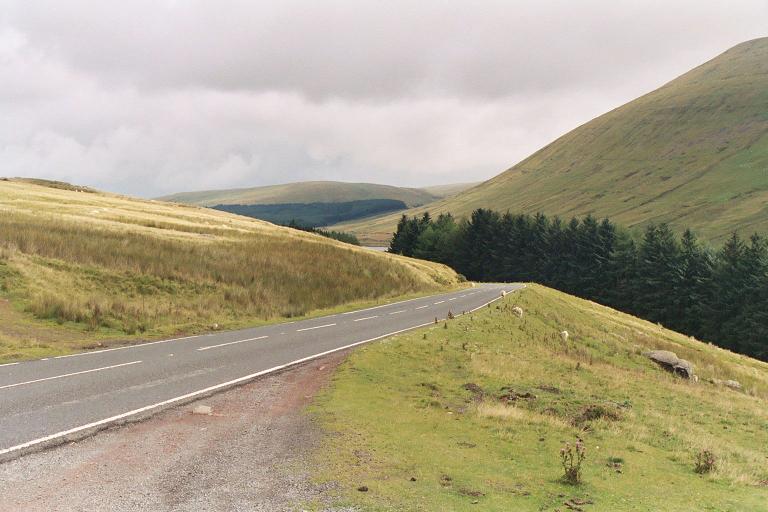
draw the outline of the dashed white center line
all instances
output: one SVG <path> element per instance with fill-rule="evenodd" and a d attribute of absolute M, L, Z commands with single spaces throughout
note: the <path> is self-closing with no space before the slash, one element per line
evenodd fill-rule
<path fill-rule="evenodd" d="M 224 346 L 232 345 L 250 341 L 253 341 L 268 338 L 268 336 L 263 336 L 235 341 L 223 343 L 215 345 L 198 348 L 197 351 L 203 351 Z"/>
<path fill-rule="evenodd" d="M 450 298 L 447 300 L 452 301 L 456 300 L 456 298 L 454 297 L 455 298 Z"/>
<path fill-rule="evenodd" d="M 461 295 L 460 298 L 464 298 L 467 296 L 465 295 Z"/>
<path fill-rule="evenodd" d="M 142 363 L 142 361 L 134 361 L 131 362 L 114 365 L 98 368 L 65 374 L 22 382 L 8 385 L 0 386 L 0 389 L 5 389 L 29 384 L 51 380 L 73 376 L 78 375 L 100 371 L 136 364 Z"/>
<path fill-rule="evenodd" d="M 441 300 L 443 301 L 438 301 L 433 304 L 436 305 L 446 302 L 444 301 L 446 300 Z"/>
<path fill-rule="evenodd" d="M 358 319 L 355 319 L 354 322 L 356 322 L 368 320 L 376 318 L 378 318 L 378 316 L 369 316 L 371 317 L 366 317 Z"/>
<path fill-rule="evenodd" d="M 327 324 L 318 326 L 305 328 L 301 329 L 297 329 L 296 333 L 297 332 L 307 331 L 310 330 L 324 328 L 334 326 L 337 324 L 335 323 L 330 323 L 332 324 Z"/>
<path fill-rule="evenodd" d="M 389 313 L 389 315 L 394 315 L 402 313 L 406 311 L 407 310 L 401 310 L 397 311 Z"/>
<path fill-rule="evenodd" d="M 20 364 L 17 362 L 13 362 L 11 363 L 0 364 L 0 367 L 7 366 L 11 366 Z"/>
<path fill-rule="evenodd" d="M 429 305 L 425 305 L 417 307 L 416 306 L 415 310 L 421 309 L 429 307 Z"/>

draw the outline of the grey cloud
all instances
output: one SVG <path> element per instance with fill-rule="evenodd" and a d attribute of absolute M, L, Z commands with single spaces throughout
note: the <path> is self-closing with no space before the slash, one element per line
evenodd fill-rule
<path fill-rule="evenodd" d="M 524 2 L 350 1 L 213 2 L 193 1 L 0 1 L 0 174 L 53 177 L 141 195 L 153 195 L 185 189 L 263 184 L 309 179 L 365 180 L 407 185 L 482 179 L 494 175 L 570 128 L 657 86 L 736 43 L 763 34 L 768 1 L 748 0 L 737 3 L 636 1 Z"/>

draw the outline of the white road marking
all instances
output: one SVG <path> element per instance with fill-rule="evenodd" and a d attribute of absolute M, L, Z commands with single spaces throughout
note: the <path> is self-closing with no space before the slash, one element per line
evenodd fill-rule
<path fill-rule="evenodd" d="M 55 376 L 27 381 L 8 385 L 0 386 L 0 389 L 5 389 L 40 382 L 89 373 L 126 366 L 140 363 L 143 361 L 135 361 L 131 362 L 92 369 L 76 372 Z"/>
<path fill-rule="evenodd" d="M 189 336 L 157 341 L 124 346 L 100 350 L 83 352 L 59 356 L 55 356 L 54 359 L 58 359 L 74 357 L 97 354 L 107 352 L 132 348 L 139 348 L 145 346 L 189 339 L 200 337 L 206 335 L 192 335 L 194 336 Z"/>
<path fill-rule="evenodd" d="M 467 296 L 465 295 L 461 295 L 460 298 L 464 298 Z"/>
<path fill-rule="evenodd" d="M 357 342 L 293 361 L 216 385 L 179 396 L 160 402 L 129 411 L 110 417 L 39 438 L 4 449 L 0 449 L 0 456 L 33 447 L 37 445 L 92 429 L 96 429 L 135 415 L 196 397 L 252 380 L 264 375 L 285 369 L 292 366 L 337 352 L 404 332 L 433 324 L 432 321 Z M 477 310 L 501 298 L 497 297 L 486 303 L 471 311 Z"/>
<path fill-rule="evenodd" d="M 397 311 L 389 313 L 389 315 L 394 315 L 402 313 L 406 311 L 407 310 L 401 310 Z"/>
<path fill-rule="evenodd" d="M 264 336 L 228 342 L 215 345 L 198 348 L 197 351 L 203 351 L 224 346 L 232 345 L 250 341 L 253 341 L 267 338 L 270 336 L 264 335 Z"/>
<path fill-rule="evenodd" d="M 437 305 L 445 302 L 445 300 L 441 300 L 443 301 L 438 301 L 432 304 Z"/>
<path fill-rule="evenodd" d="M 421 309 L 429 307 L 429 305 L 425 305 L 417 307 L 416 306 L 415 310 Z"/>
<path fill-rule="evenodd" d="M 6 366 L 10 366 L 17 365 L 20 363 L 18 362 L 14 362 L 10 363 L 0 364 L 0 367 Z"/>
<path fill-rule="evenodd" d="M 456 300 L 455 296 L 454 298 L 450 298 L 447 300 L 451 301 Z"/>
<path fill-rule="evenodd" d="M 378 318 L 378 316 L 369 316 L 371 317 L 366 317 L 358 319 L 355 319 L 354 322 L 356 322 L 368 320 L 376 318 Z"/>
<path fill-rule="evenodd" d="M 318 326 L 305 328 L 301 329 L 297 329 L 296 332 L 299 332 L 311 330 L 323 328 L 334 326 L 337 324 L 335 323 L 330 323 L 332 324 L 327 324 Z"/>

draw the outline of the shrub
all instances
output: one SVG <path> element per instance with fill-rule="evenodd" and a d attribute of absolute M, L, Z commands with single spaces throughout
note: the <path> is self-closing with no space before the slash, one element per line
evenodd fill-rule
<path fill-rule="evenodd" d="M 716 464 L 716 458 L 713 452 L 709 450 L 705 449 L 700 451 L 696 455 L 695 472 L 699 474 L 704 474 L 712 472 L 715 468 Z"/>
<path fill-rule="evenodd" d="M 581 470 L 582 464 L 586 457 L 586 450 L 582 440 L 578 439 L 574 446 L 567 442 L 560 452 L 561 463 L 564 471 L 564 479 L 568 484 L 576 485 L 581 482 Z"/>

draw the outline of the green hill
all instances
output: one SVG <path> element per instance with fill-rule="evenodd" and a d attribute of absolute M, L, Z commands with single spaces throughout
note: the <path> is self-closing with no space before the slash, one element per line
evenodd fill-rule
<path fill-rule="evenodd" d="M 495 178 L 451 198 L 428 205 L 429 211 L 466 215 L 478 207 L 533 213 L 538 211 L 567 217 L 592 213 L 630 227 L 667 221 L 676 229 L 692 227 L 704 238 L 718 242 L 732 231 L 768 233 L 768 37 L 741 44 L 650 93 L 601 116 L 569 132 Z M 386 239 L 395 227 L 399 214 L 337 226 L 364 239 Z M 425 211 L 426 207 L 409 213 Z"/>
<path fill-rule="evenodd" d="M 0 361 L 55 354 L 122 340 L 134 340 L 196 331 L 252 325 L 289 317 L 302 316 L 355 303 L 370 303 L 402 295 L 440 290 L 457 285 L 457 274 L 442 265 L 370 251 L 315 235 L 211 209 L 125 197 L 54 182 L 0 179 Z"/>
<path fill-rule="evenodd" d="M 465 511 L 768 511 L 768 365 L 701 342 L 603 306 L 536 285 L 531 285 L 478 312 L 355 350 L 338 372 L 312 409 L 329 434 L 315 456 L 320 468 L 315 476 L 338 493 L 335 507 L 354 510 Z M 580 486 L 563 482 L 560 448 L 580 438 L 587 447 Z M 650 350 L 669 350 L 693 364 L 698 380 L 685 380 L 661 369 L 645 355 Z M 707 449 L 715 455 L 712 472 L 696 473 L 697 456 Z M 726 380 L 739 381 L 740 388 L 726 386 Z M 513 312 L 514 306 L 522 308 L 522 319 Z"/>
<path fill-rule="evenodd" d="M 334 203 L 375 199 L 390 199 L 403 201 L 409 207 L 423 205 L 445 196 L 438 193 L 432 193 L 422 189 L 365 183 L 353 183 L 326 181 L 312 181 L 260 187 L 180 193 L 158 198 L 162 200 L 202 206 L 229 205 L 304 203 Z"/>

